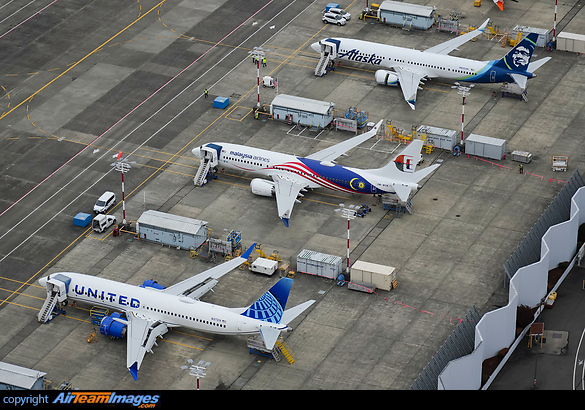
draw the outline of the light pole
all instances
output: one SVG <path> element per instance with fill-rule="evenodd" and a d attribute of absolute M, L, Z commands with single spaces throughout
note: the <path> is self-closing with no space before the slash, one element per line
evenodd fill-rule
<path fill-rule="evenodd" d="M 200 386 L 199 383 L 199 379 L 204 377 L 206 375 L 205 371 L 208 366 L 211 365 L 211 362 L 205 362 L 201 359 L 195 366 L 192 359 L 188 359 L 187 362 L 190 365 L 182 366 L 181 367 L 182 370 L 190 369 L 190 375 L 197 377 L 197 385 L 196 389 L 199 390 Z"/>
<path fill-rule="evenodd" d="M 461 143 L 463 146 L 464 142 L 464 114 L 465 102 L 465 98 L 470 95 L 470 91 L 474 86 L 474 84 L 470 84 L 469 87 L 463 86 L 459 84 L 461 83 L 455 82 L 455 85 L 450 88 L 455 89 L 457 89 L 459 94 L 463 96 L 462 105 L 462 115 L 461 136 Z"/>
<path fill-rule="evenodd" d="M 257 108 L 259 109 L 261 108 L 260 99 L 260 70 L 259 72 L 260 64 L 260 59 L 263 59 L 265 56 L 265 51 L 267 52 L 271 50 L 266 49 L 266 50 L 261 47 L 254 46 L 252 50 L 247 53 L 252 56 L 255 59 L 257 67 Z"/>
<path fill-rule="evenodd" d="M 124 173 L 128 172 L 131 168 L 131 164 L 135 164 L 135 161 L 129 162 L 127 158 L 121 159 L 122 153 L 121 151 L 116 155 L 114 155 L 114 158 L 117 158 L 117 161 L 111 164 L 115 170 L 121 172 L 122 178 L 122 194 L 123 216 L 123 225 L 126 225 L 125 204 L 125 198 L 124 177 Z"/>
<path fill-rule="evenodd" d="M 347 265 L 346 272 L 348 276 L 350 275 L 350 220 L 355 219 L 357 210 L 355 205 L 350 205 L 346 208 L 344 204 L 340 202 L 338 209 L 335 209 L 335 213 L 341 211 L 343 217 L 347 218 L 347 258 L 346 256 Z"/>

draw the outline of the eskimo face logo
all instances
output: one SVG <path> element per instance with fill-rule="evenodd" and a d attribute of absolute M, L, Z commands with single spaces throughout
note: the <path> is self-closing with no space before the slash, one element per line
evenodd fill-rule
<path fill-rule="evenodd" d="M 376 65 L 381 65 L 382 58 L 374 53 L 368 56 L 362 53 L 356 49 L 351 50 L 344 53 L 339 53 L 339 58 L 346 58 L 347 60 L 364 63 Z"/>
<path fill-rule="evenodd" d="M 523 46 L 519 46 L 515 51 L 513 55 L 512 56 L 512 62 L 514 66 L 519 67 L 523 67 L 529 64 L 530 60 L 530 50 L 527 48 Z"/>

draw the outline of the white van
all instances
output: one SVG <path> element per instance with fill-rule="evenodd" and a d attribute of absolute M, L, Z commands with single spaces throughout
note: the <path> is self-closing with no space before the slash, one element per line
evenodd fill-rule
<path fill-rule="evenodd" d="M 337 8 L 330 8 L 328 12 L 329 13 L 331 13 L 339 15 L 348 21 L 351 19 L 351 14 L 347 12 L 343 9 Z"/>
<path fill-rule="evenodd" d="M 94 206 L 93 211 L 97 214 L 101 213 L 105 213 L 112 207 L 113 207 L 116 201 L 116 197 L 114 193 L 110 191 L 106 191 L 105 193 L 101 195 Z"/>
<path fill-rule="evenodd" d="M 111 215 L 99 214 L 93 219 L 92 224 L 92 229 L 97 232 L 100 233 L 104 232 L 108 227 L 115 224 L 116 223 L 116 219 L 115 217 Z"/>

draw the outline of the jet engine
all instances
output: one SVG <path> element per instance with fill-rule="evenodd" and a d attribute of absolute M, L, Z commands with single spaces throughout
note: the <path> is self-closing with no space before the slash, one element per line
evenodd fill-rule
<path fill-rule="evenodd" d="M 125 337 L 127 329 L 127 324 L 115 319 L 121 319 L 122 313 L 116 312 L 112 314 L 103 318 L 100 323 L 100 333 L 111 337 L 119 339 Z"/>
<path fill-rule="evenodd" d="M 275 196 L 275 192 L 274 183 L 264 179 L 256 178 L 250 182 L 250 187 L 253 194 L 257 195 L 270 197 Z"/>
<path fill-rule="evenodd" d="M 398 76 L 394 73 L 390 71 L 382 70 L 377 70 L 375 73 L 375 79 L 378 84 L 379 84 L 390 86 L 398 86 Z"/>

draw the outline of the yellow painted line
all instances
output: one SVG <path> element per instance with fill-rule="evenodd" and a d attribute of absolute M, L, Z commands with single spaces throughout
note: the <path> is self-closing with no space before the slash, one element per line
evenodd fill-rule
<path fill-rule="evenodd" d="M 150 13 L 157 8 L 167 1 L 163 0 L 156 5 L 147 12 L 135 20 L 99 46 L 82 58 L 76 62 L 71 64 L 71 66 L 46 84 L 31 95 L 26 99 L 7 112 L 3 113 L 0 117 L 0 121 L 2 119 L 24 104 L 32 100 L 32 98 L 38 94 L 53 83 L 60 78 L 69 71 L 94 54 L 102 47 L 104 46 L 124 32 Z"/>

